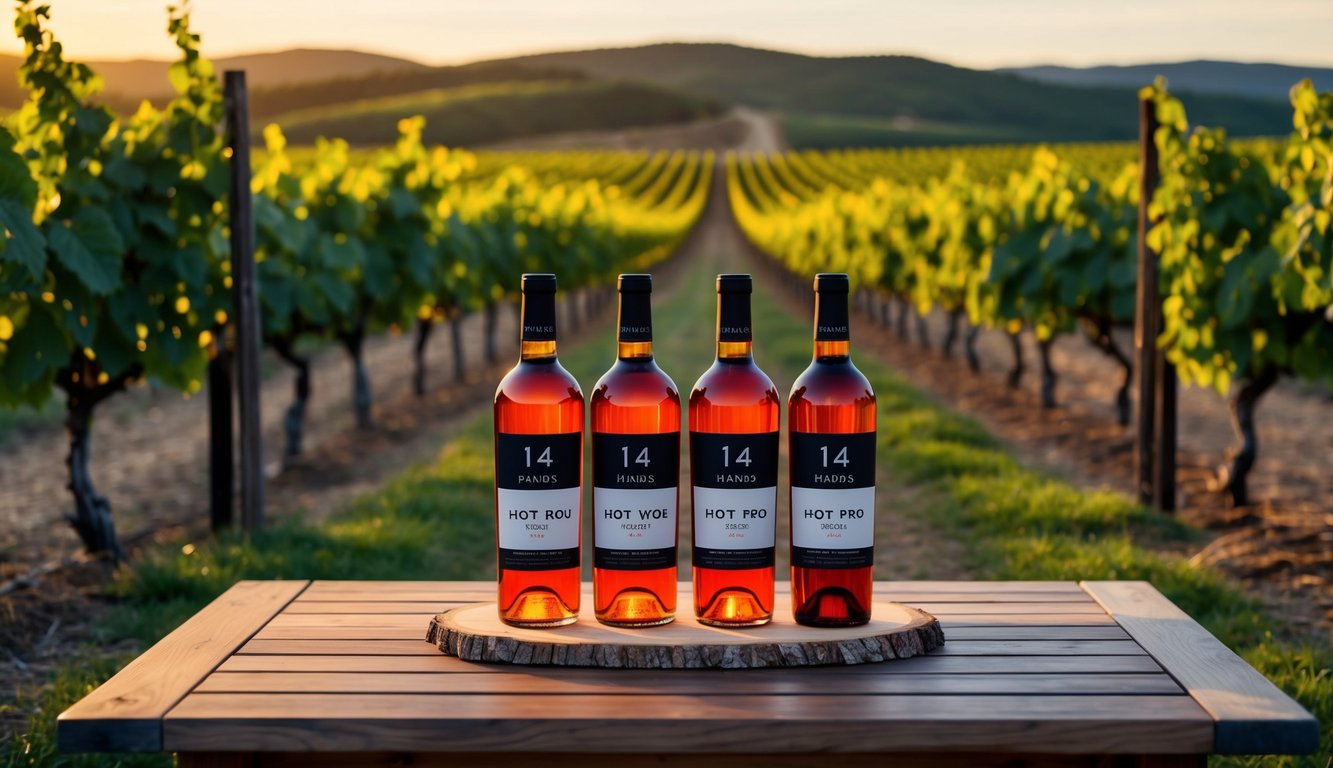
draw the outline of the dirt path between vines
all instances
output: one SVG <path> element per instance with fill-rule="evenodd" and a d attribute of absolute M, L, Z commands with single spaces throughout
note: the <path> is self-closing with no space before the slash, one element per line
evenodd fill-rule
<path fill-rule="evenodd" d="M 927 521 L 903 511 L 918 506 L 918 489 L 900 483 L 882 465 L 878 471 L 875 516 L 877 544 L 875 551 L 876 579 L 964 579 L 970 577 L 962 564 L 962 548 L 959 543 L 939 535 Z M 708 207 L 680 258 L 685 263 L 701 261 L 715 272 L 755 272 L 761 258 L 736 225 L 726 192 L 724 169 L 718 165 Z M 756 359 L 774 381 L 783 405 L 782 422 L 786 422 L 785 403 L 791 384 L 802 370 L 769 367 L 762 350 L 765 335 L 775 332 L 756 325 L 755 337 Z M 763 292 L 798 321 L 799 333 L 808 333 L 807 309 L 761 273 L 755 281 L 755 293 Z M 777 541 L 786 541 L 789 534 L 788 498 L 782 489 L 787 487 L 787 445 L 785 440 L 780 443 L 778 485 L 779 489 Z M 706 292 L 707 299 L 697 313 L 711 319 L 713 311 L 712 272 L 704 272 L 690 290 Z M 703 317 L 693 316 L 690 333 L 705 333 L 702 344 L 711 344 L 711 324 L 706 324 Z M 788 548 L 779 545 L 777 555 L 778 579 L 788 579 Z M 689 384 L 701 371 L 680 371 L 676 382 L 685 398 Z M 681 564 L 688 563 L 688 528 L 682 527 Z M 758 147 L 775 135 L 756 132 Z"/>

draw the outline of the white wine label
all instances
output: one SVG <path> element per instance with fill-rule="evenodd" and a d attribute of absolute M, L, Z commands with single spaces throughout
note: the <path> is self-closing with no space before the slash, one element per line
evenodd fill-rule
<path fill-rule="evenodd" d="M 503 569 L 524 570 L 550 570 L 580 567 L 581 475 L 582 433 L 548 434 L 524 434 L 498 433 L 496 437 L 496 511 L 499 564 Z"/>
<path fill-rule="evenodd" d="M 596 567 L 621 570 L 646 570 L 673 567 L 676 563 L 677 509 L 677 488 L 630 490 L 594 487 L 594 563 Z"/>
<path fill-rule="evenodd" d="M 799 567 L 822 568 L 853 568 L 873 565 L 874 525 L 874 488 L 840 489 L 817 489 L 792 487 L 792 562 Z"/>
<path fill-rule="evenodd" d="M 579 534 L 580 490 L 576 488 L 565 489 L 537 491 L 497 490 L 499 547 L 501 564 L 505 568 L 523 570 L 540 570 L 579 567 Z"/>
<path fill-rule="evenodd" d="M 797 567 L 818 568 L 855 568 L 873 566 L 874 528 L 875 433 L 817 433 L 791 432 L 791 490 L 792 564 Z"/>
<path fill-rule="evenodd" d="M 690 432 L 691 473 L 693 488 L 693 564 L 697 567 L 717 569 L 749 569 L 774 566 L 775 559 L 776 501 L 778 446 L 778 432 L 737 434 L 696 432 Z"/>
<path fill-rule="evenodd" d="M 736 489 L 716 489 L 696 486 L 693 490 L 694 526 L 693 564 L 698 567 L 721 569 L 748 569 L 774 566 L 777 487 Z"/>
<path fill-rule="evenodd" d="M 594 565 L 598 568 L 621 570 L 652 570 L 676 566 L 677 558 L 676 541 L 680 451 L 680 432 L 637 434 L 593 432 L 593 469 Z"/>

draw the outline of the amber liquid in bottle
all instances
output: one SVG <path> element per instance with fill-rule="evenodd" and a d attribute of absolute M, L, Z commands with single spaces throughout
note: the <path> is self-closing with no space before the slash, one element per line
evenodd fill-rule
<path fill-rule="evenodd" d="M 719 275 L 717 359 L 696 383 L 689 400 L 689 416 L 693 525 L 693 588 L 696 616 L 702 624 L 736 627 L 763 625 L 771 621 L 774 604 L 774 554 L 776 511 L 776 486 L 780 402 L 772 381 L 753 362 L 750 302 L 752 283 L 750 275 Z"/>
<path fill-rule="evenodd" d="M 556 356 L 555 301 L 555 275 L 525 274 L 522 281 L 521 360 L 501 381 L 494 399 L 498 583 L 498 604 L 501 621 L 517 626 L 552 627 L 576 622 L 580 600 L 580 530 L 582 499 L 584 398 L 576 380 L 561 366 Z"/>
<path fill-rule="evenodd" d="M 662 625 L 674 620 L 677 598 L 677 548 L 681 409 L 680 398 L 674 383 L 655 363 L 652 350 L 651 275 L 620 275 L 619 284 L 620 300 L 616 362 L 598 382 L 590 400 L 593 448 L 594 602 L 596 619 L 608 625 L 634 627 Z"/>
<path fill-rule="evenodd" d="M 851 362 L 849 338 L 848 281 L 846 274 L 820 274 L 815 277 L 816 305 L 814 359 L 793 385 L 788 405 L 791 494 L 791 581 L 794 618 L 798 623 L 813 626 L 853 626 L 867 623 L 871 617 L 874 539 L 876 400 L 869 382 Z"/>

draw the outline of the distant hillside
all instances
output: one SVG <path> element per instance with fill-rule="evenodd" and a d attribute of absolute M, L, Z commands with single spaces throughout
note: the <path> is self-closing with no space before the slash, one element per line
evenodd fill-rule
<path fill-rule="evenodd" d="M 729 102 L 782 111 L 787 115 L 788 140 L 795 146 L 1006 141 L 1127 139 L 1136 135 L 1135 87 L 1084 88 L 1038 82 L 1012 74 L 967 69 L 909 56 L 815 57 L 722 44 L 661 44 L 641 47 L 541 54 L 505 60 L 520 64 L 576 68 L 594 75 L 640 79 L 707 95 Z M 1224 126 L 1239 136 L 1281 133 L 1290 129 L 1289 109 L 1273 101 L 1243 97 L 1193 94 L 1185 101 L 1193 121 Z"/>
<path fill-rule="evenodd" d="M 1042 82 L 1079 86 L 1100 86 L 1137 87 L 1151 82 L 1159 75 L 1166 77 L 1172 89 L 1197 93 L 1235 95 L 1286 102 L 1291 85 L 1308 77 L 1320 91 L 1333 89 L 1333 69 L 1261 63 L 1245 63 L 1203 60 L 1124 66 L 1100 66 L 1081 68 L 1048 65 L 1013 68 L 999 70 Z"/>
<path fill-rule="evenodd" d="M 426 117 L 425 141 L 456 146 L 474 146 L 531 136 L 587 130 L 609 130 L 689 122 L 721 113 L 719 105 L 714 101 L 647 84 L 598 80 L 489 84 L 424 92 L 353 102 L 291 113 L 276 118 L 291 142 L 298 144 L 310 143 L 320 136 L 344 138 L 354 145 L 377 145 L 393 142 L 400 117 L 419 114 Z"/>
<path fill-rule="evenodd" d="M 214 59 L 214 65 L 219 72 L 229 69 L 247 70 L 247 81 L 252 88 L 278 87 L 332 79 L 364 76 L 374 73 L 427 69 L 425 65 L 406 59 L 351 50 L 294 49 L 279 52 L 250 54 Z M 86 61 L 105 81 L 106 100 L 116 107 L 133 106 L 145 98 L 159 100 L 172 94 L 166 72 L 170 61 L 140 59 L 124 61 Z M 13 109 L 26 97 L 17 87 L 16 74 L 22 58 L 12 55 L 0 55 L 0 109 Z"/>
<path fill-rule="evenodd" d="M 503 62 L 446 67 L 425 67 L 381 71 L 355 76 L 341 77 L 270 87 L 260 87 L 252 90 L 250 106 L 254 120 L 267 120 L 284 113 L 433 90 L 485 84 L 583 80 L 589 76 L 575 69 L 523 65 Z"/>

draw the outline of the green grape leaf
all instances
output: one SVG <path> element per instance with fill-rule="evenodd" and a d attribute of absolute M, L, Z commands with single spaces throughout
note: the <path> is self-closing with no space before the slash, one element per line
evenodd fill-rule
<path fill-rule="evenodd" d="M 79 279 L 93 295 L 106 295 L 117 289 L 121 276 L 122 240 L 108 214 L 101 209 L 88 207 L 81 210 L 68 222 L 52 221 L 47 234 L 48 243 L 55 257 Z"/>
<path fill-rule="evenodd" d="M 72 348 L 51 310 L 46 307 L 34 305 L 28 315 L 24 324 L 16 329 L 2 361 L 5 380 L 15 389 L 23 389 L 51 376 L 68 362 Z"/>
<path fill-rule="evenodd" d="M 3 260 L 18 263 L 24 267 L 34 282 L 41 282 L 46 266 L 46 253 L 47 243 L 40 230 L 33 224 L 31 211 L 8 197 L 0 197 L 0 226 L 3 230 L 3 238 L 0 238 L 0 256 Z"/>

